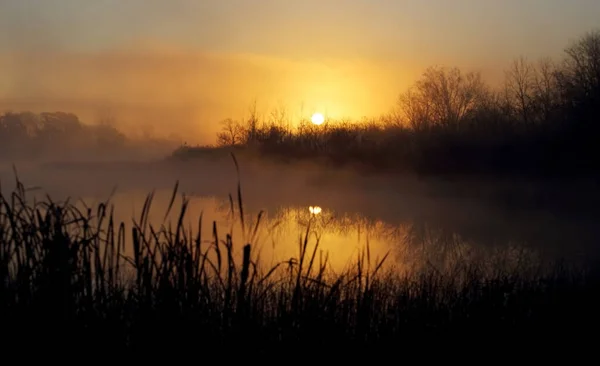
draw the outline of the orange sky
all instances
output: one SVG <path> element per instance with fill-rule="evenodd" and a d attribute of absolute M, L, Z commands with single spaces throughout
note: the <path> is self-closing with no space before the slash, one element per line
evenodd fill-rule
<path fill-rule="evenodd" d="M 187 135 L 191 133 L 198 134 L 200 140 L 213 139 L 219 120 L 230 117 L 243 118 L 255 100 L 259 113 L 266 114 L 277 108 L 285 108 L 293 118 L 298 118 L 303 111 L 305 117 L 317 111 L 334 118 L 372 116 L 389 111 L 397 96 L 420 71 L 419 66 L 379 60 L 325 59 L 304 61 L 266 56 L 243 54 L 225 54 L 167 50 L 160 48 L 141 52 L 101 52 L 93 54 L 51 53 L 12 55 L 4 59 L 2 69 L 13 70 L 4 80 L 7 91 L 4 102 L 13 109 L 56 110 L 76 111 L 84 120 L 92 122 L 100 112 L 110 110 L 125 129 L 138 130 L 140 125 L 151 126 L 153 133 Z"/>
<path fill-rule="evenodd" d="M 297 118 L 303 105 L 305 116 L 316 110 L 332 117 L 376 116 L 393 108 L 397 96 L 430 65 L 457 66 L 465 70 L 479 70 L 489 82 L 497 82 L 512 59 L 523 54 L 532 58 L 559 55 L 568 42 L 596 26 L 600 15 L 600 2 L 595 0 L 508 0 L 495 2 L 482 0 L 318 0 L 289 1 L 267 0 L 174 0 L 167 2 L 156 0 L 100 0 L 94 1 L 68 0 L 4 0 L 0 6 L 0 110 L 59 110 L 76 112 L 84 122 L 92 122 L 100 112 L 110 110 L 127 133 L 177 135 L 191 142 L 212 143 L 220 120 L 228 117 L 242 118 L 255 99 L 259 112 L 268 113 L 275 107 L 284 106 Z"/>

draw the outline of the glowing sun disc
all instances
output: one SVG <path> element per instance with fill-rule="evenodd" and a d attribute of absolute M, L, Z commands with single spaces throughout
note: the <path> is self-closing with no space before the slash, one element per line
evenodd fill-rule
<path fill-rule="evenodd" d="M 314 215 L 319 215 L 322 211 L 321 207 L 317 206 L 309 206 L 309 212 Z"/>
<path fill-rule="evenodd" d="M 321 125 L 323 122 L 324 124 L 325 119 L 323 115 L 324 114 L 318 113 L 314 113 L 311 118 L 311 122 L 316 125 Z"/>

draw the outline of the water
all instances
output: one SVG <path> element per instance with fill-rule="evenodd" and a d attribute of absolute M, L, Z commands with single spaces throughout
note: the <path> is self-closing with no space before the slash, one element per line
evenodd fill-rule
<path fill-rule="evenodd" d="M 30 198 L 42 199 L 46 193 L 59 200 L 69 197 L 81 207 L 94 207 L 108 199 L 114 207 L 114 218 L 130 229 L 139 219 L 148 193 L 154 192 L 147 222 L 155 228 L 176 224 L 184 199 L 189 203 L 182 225 L 195 236 L 200 229 L 205 245 L 214 244 L 213 227 L 215 222 L 220 241 L 231 233 L 236 256 L 240 255 L 243 245 L 251 243 L 253 257 L 266 267 L 298 257 L 307 234 L 307 253 L 319 262 L 327 261 L 329 268 L 337 272 L 356 265 L 359 258 L 368 259 L 373 267 L 383 258 L 394 270 L 408 272 L 426 268 L 447 271 L 470 262 L 515 268 L 542 261 L 563 258 L 575 261 L 594 258 L 599 231 L 593 215 L 576 215 L 541 209 L 535 206 L 517 208 L 487 201 L 479 196 L 455 194 L 449 183 L 439 182 L 435 184 L 409 179 L 366 178 L 356 173 L 325 171 L 305 166 L 269 166 L 248 161 L 241 173 L 244 228 L 240 219 L 236 171 L 229 162 L 209 161 L 195 164 L 137 163 L 113 163 L 51 166 L 32 165 L 19 170 L 19 176 L 26 186 L 41 186 L 40 190 L 30 192 Z M 14 177 L 6 165 L 0 176 L 4 193 Z M 179 185 L 175 202 L 169 214 L 165 216 L 177 180 Z M 262 220 L 256 224 L 260 212 Z"/>

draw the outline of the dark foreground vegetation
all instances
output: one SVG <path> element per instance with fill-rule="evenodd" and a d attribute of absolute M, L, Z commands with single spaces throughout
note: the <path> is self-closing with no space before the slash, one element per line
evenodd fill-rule
<path fill-rule="evenodd" d="M 0 195 L 0 318 L 5 356 L 20 349 L 29 352 L 53 351 L 68 357 L 80 353 L 95 357 L 125 351 L 135 351 L 150 357 L 211 357 L 253 360 L 303 358 L 319 360 L 328 355 L 338 360 L 357 356 L 380 357 L 433 356 L 423 349 L 439 350 L 439 346 L 459 346 L 470 354 L 492 350 L 499 357 L 524 351 L 541 352 L 537 346 L 565 345 L 587 339 L 589 332 L 597 329 L 600 281 L 593 270 L 562 265 L 542 271 L 485 270 L 476 263 L 463 263 L 447 274 L 433 269 L 402 276 L 386 265 L 386 258 L 374 260 L 366 250 L 346 273 L 333 273 L 306 232 L 299 244 L 299 256 L 271 268 L 261 268 L 253 248 L 253 233 L 260 217 L 250 222 L 245 218 L 240 191 L 232 209 L 238 210 L 239 224 L 245 226 L 246 238 L 235 239 L 217 232 L 191 234 L 181 220 L 174 226 L 153 227 L 146 222 L 153 195 L 149 195 L 140 218 L 132 224 L 113 221 L 109 203 L 81 211 L 69 202 L 32 201 L 19 181 L 14 191 Z M 185 217 L 185 201 L 179 217 Z M 447 359 L 456 354 L 438 354 Z"/>
<path fill-rule="evenodd" d="M 380 118 L 354 122 L 330 120 L 319 126 L 312 125 L 308 120 L 292 121 L 284 110 L 275 111 L 269 116 L 260 117 L 253 108 L 247 121 L 225 120 L 217 139 L 220 146 L 236 146 L 265 156 L 286 159 L 309 159 L 335 165 L 350 165 L 364 169 L 448 175 L 463 174 L 550 177 L 554 178 L 596 175 L 600 166 L 598 137 L 600 116 L 600 30 L 586 34 L 567 47 L 561 60 L 542 59 L 534 62 L 521 57 L 507 69 L 504 84 L 496 89 L 486 85 L 477 72 L 462 72 L 456 68 L 431 67 L 412 87 L 400 96 L 395 112 Z M 185 146 L 175 152 L 175 157 L 186 158 L 198 155 L 197 148 Z"/>
<path fill-rule="evenodd" d="M 80 211 L 71 202 L 32 201 L 18 180 L 15 190 L 0 194 L 0 318 L 3 350 L 41 351 L 50 349 L 69 357 L 84 351 L 90 356 L 124 351 L 201 358 L 267 360 L 270 356 L 284 362 L 305 357 L 314 361 L 327 354 L 338 359 L 359 356 L 426 357 L 441 347 L 454 346 L 453 352 L 479 357 L 478 352 L 491 351 L 493 358 L 522 351 L 545 354 L 559 352 L 575 342 L 584 352 L 600 323 L 600 275 L 594 262 L 579 268 L 563 262 L 526 270 L 489 269 L 484 263 L 459 263 L 452 271 L 444 272 L 431 268 L 404 275 L 394 271 L 389 258 L 374 260 L 366 250 L 344 274 L 332 271 L 306 229 L 296 257 L 271 268 L 263 268 L 258 260 L 252 234 L 259 220 L 247 221 L 239 191 L 235 208 L 248 236 L 240 239 L 216 231 L 191 233 L 183 223 L 185 203 L 175 226 L 153 227 L 147 223 L 151 194 L 140 218 L 135 223 L 115 222 L 108 203 Z M 598 174 L 600 108 L 600 32 L 587 34 L 569 48 L 562 62 L 544 61 L 534 64 L 520 58 L 507 73 L 506 88 L 496 92 L 484 85 L 478 75 L 453 69 L 430 68 L 413 88 L 401 96 L 399 111 L 378 121 L 355 124 L 329 121 L 319 127 L 303 123 L 295 130 L 289 129 L 283 113 L 261 122 L 254 114 L 246 125 L 229 119 L 218 138 L 220 145 L 286 159 L 320 159 L 337 164 L 356 164 L 375 169 L 440 174 L 530 175 L 556 178 Z M 96 142 L 101 149 L 122 144 L 123 136 L 110 126 L 84 127 L 71 114 L 6 114 L 0 118 L 0 152 L 11 158 L 13 153 L 43 156 L 66 131 L 75 131 L 67 150 Z M 174 157 L 211 156 L 212 148 L 179 148 Z"/>

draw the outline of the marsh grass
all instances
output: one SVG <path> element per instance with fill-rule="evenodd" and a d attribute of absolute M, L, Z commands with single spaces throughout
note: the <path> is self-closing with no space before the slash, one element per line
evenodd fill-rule
<path fill-rule="evenodd" d="M 195 233 L 183 225 L 188 200 L 183 196 L 177 222 L 154 227 L 148 223 L 148 214 L 154 194 L 148 195 L 139 218 L 129 225 L 113 220 L 113 207 L 109 201 L 81 210 L 68 200 L 60 203 L 47 196 L 43 201 L 29 201 L 29 192 L 17 177 L 14 191 L 0 194 L 0 314 L 4 336 L 3 349 L 63 349 L 67 352 L 165 351 L 197 356 L 204 351 L 234 351 L 247 358 L 281 355 L 338 354 L 340 346 L 352 347 L 352 355 L 376 350 L 396 353 L 398 344 L 403 344 L 403 354 L 411 354 L 411 345 L 491 340 L 508 336 L 512 340 L 533 337 L 558 339 L 564 331 L 578 332 L 583 325 L 597 325 L 598 287 L 592 272 L 560 266 L 551 271 L 525 274 L 500 270 L 486 274 L 474 264 L 462 265 L 450 273 L 433 269 L 401 277 L 385 264 L 389 257 L 371 258 L 368 245 L 358 256 L 353 267 L 339 274 L 328 267 L 328 257 L 319 251 L 319 239 L 311 242 L 310 224 L 298 242 L 298 256 L 268 268 L 261 268 L 254 242 L 262 214 L 250 223 L 244 211 L 241 183 L 229 201 L 246 236 L 235 241 L 230 234 L 219 233 L 215 222 L 211 233 L 202 232 L 202 215 Z M 174 205 L 179 190 L 176 183 L 165 219 Z M 127 236 L 132 241 L 131 249 L 125 246 Z"/>

